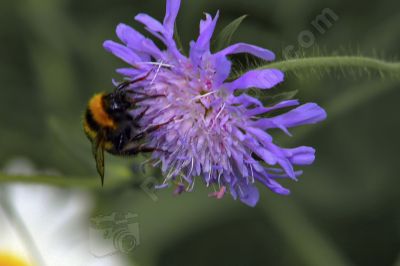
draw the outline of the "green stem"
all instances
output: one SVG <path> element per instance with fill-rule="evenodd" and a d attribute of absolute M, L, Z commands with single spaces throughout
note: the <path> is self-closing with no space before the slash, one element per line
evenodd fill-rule
<path fill-rule="evenodd" d="M 40 176 L 42 175 L 35 176 L 13 175 L 8 175 L 0 173 L 0 183 L 22 183 L 39 184 L 43 184 L 60 187 L 75 187 L 87 189 L 102 189 L 102 187 L 99 178 L 93 177 L 71 177 L 49 176 Z M 129 182 L 129 180 L 124 178 L 123 180 L 122 178 L 114 179 L 110 178 L 105 184 L 104 189 L 109 189 L 117 187 Z"/>
<path fill-rule="evenodd" d="M 385 73 L 390 74 L 394 76 L 400 77 L 400 62 L 389 62 L 382 60 L 371 58 L 359 56 L 328 56 L 326 57 L 320 57 L 298 58 L 290 59 L 288 60 L 270 63 L 259 67 L 256 69 L 279 69 L 286 72 L 291 71 L 303 70 L 319 68 L 340 68 L 345 67 L 354 68 L 369 69 L 378 71 L 383 74 Z"/>

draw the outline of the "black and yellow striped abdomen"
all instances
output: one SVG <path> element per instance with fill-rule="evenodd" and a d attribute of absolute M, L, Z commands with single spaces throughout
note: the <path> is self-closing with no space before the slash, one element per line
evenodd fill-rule
<path fill-rule="evenodd" d="M 100 133 L 104 141 L 103 145 L 106 150 L 111 150 L 114 145 L 109 139 L 110 133 L 117 129 L 117 122 L 114 121 L 111 115 L 107 113 L 104 103 L 104 98 L 106 94 L 102 93 L 94 95 L 90 100 L 86 109 L 83 121 L 83 127 L 84 131 L 88 138 L 92 141 L 96 139 Z"/>

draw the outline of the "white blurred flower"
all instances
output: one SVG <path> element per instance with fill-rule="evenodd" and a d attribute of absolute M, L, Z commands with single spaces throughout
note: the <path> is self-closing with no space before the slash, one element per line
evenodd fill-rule
<path fill-rule="evenodd" d="M 88 235 L 89 229 L 90 212 L 92 204 L 91 194 L 81 191 L 74 191 L 37 185 L 11 184 L 13 185 L 0 185 L 0 266 L 123 266 L 128 264 L 118 254 L 103 258 L 97 258 L 90 252 Z M 24 234 L 18 226 L 20 221 L 29 234 Z M 12 213 L 18 216 L 18 220 L 13 217 Z M 34 245 L 30 244 L 27 235 Z"/>

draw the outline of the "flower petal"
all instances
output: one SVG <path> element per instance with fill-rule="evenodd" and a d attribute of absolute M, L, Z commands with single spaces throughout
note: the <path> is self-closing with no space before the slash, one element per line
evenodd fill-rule
<path fill-rule="evenodd" d="M 161 59 L 163 56 L 162 52 L 159 49 L 154 43 L 153 41 L 145 37 L 140 33 L 135 30 L 129 26 L 122 23 L 120 23 L 117 27 L 116 31 L 117 35 L 121 41 L 127 45 L 128 47 L 140 52 L 148 54 L 154 58 Z"/>
<path fill-rule="evenodd" d="M 253 137 L 257 139 L 261 144 L 265 144 L 273 141 L 272 137 L 266 132 L 265 131 L 258 128 L 250 127 L 246 127 L 246 131 L 249 133 L 253 135 Z"/>
<path fill-rule="evenodd" d="M 283 169 L 290 178 L 297 181 L 296 175 L 292 165 L 290 161 L 286 158 L 280 158 L 279 160 L 278 158 L 278 163 Z"/>
<path fill-rule="evenodd" d="M 176 46 L 176 44 L 173 38 L 173 25 L 171 30 L 165 28 L 160 22 L 148 15 L 143 13 L 137 15 L 134 19 L 145 25 L 147 30 L 153 35 L 162 41 L 168 48 L 166 52 L 168 52 L 174 56 L 178 61 L 184 61 L 184 57 L 179 51 Z M 172 10 L 178 3 L 174 0 L 170 0 L 173 2 L 167 4 L 171 6 L 171 14 L 167 14 L 169 17 L 167 23 L 171 23 L 173 18 L 177 16 Z"/>
<path fill-rule="evenodd" d="M 311 147 L 303 146 L 291 149 L 283 149 L 286 155 L 292 164 L 299 165 L 309 165 L 313 163 L 315 159 L 315 149 Z"/>
<path fill-rule="evenodd" d="M 116 33 L 120 40 L 127 45 L 131 43 L 136 42 L 145 38 L 144 36 L 135 30 L 131 27 L 123 23 L 119 23 L 116 29 Z"/>
<path fill-rule="evenodd" d="M 267 149 L 264 148 L 260 145 L 259 145 L 252 143 L 247 143 L 248 148 L 250 149 L 265 162 L 270 165 L 275 165 L 278 161 L 276 157 L 272 152 Z"/>
<path fill-rule="evenodd" d="M 237 43 L 226 48 L 217 53 L 218 54 L 224 55 L 224 56 L 232 54 L 245 53 L 251 54 L 267 61 L 271 61 L 275 60 L 275 55 L 272 51 L 256 46 L 244 43 Z"/>
<path fill-rule="evenodd" d="M 141 70 L 133 68 L 120 68 L 116 70 L 117 73 L 124 76 L 129 76 L 127 77 L 133 78 L 138 76 L 142 74 L 144 74 L 144 70 Z"/>
<path fill-rule="evenodd" d="M 257 203 L 259 199 L 259 192 L 257 188 L 252 184 L 241 184 L 238 192 L 239 197 L 241 202 L 242 202 L 251 207 L 254 207 Z"/>
<path fill-rule="evenodd" d="M 255 178 L 267 187 L 277 194 L 286 195 L 290 194 L 290 190 L 287 189 L 280 185 L 279 183 L 272 179 L 266 176 L 265 177 L 260 174 L 257 174 L 256 173 Z"/>
<path fill-rule="evenodd" d="M 263 106 L 262 102 L 255 98 L 244 93 L 243 93 L 238 96 L 232 98 L 231 102 L 233 103 L 231 104 L 240 104 L 244 107 L 246 108 L 252 105 L 255 105 L 259 107 Z"/>
<path fill-rule="evenodd" d="M 132 51 L 132 50 L 125 46 L 120 44 L 113 41 L 106 41 L 103 43 L 103 47 L 108 51 L 112 53 L 116 56 L 129 64 L 134 65 L 139 62 L 141 62 L 141 58 Z"/>
<path fill-rule="evenodd" d="M 276 179 L 283 179 L 290 178 L 282 169 L 278 168 L 266 168 L 268 175 L 269 178 Z M 304 171 L 299 170 L 294 172 L 296 173 L 295 174 L 296 178 L 304 173 L 302 172 Z"/>
<path fill-rule="evenodd" d="M 219 17 L 219 10 L 213 20 L 210 15 L 206 13 L 206 19 L 201 21 L 200 26 L 200 34 L 196 42 L 191 42 L 190 45 L 190 58 L 192 61 L 193 65 L 198 66 L 200 65 L 201 59 L 202 56 L 205 52 L 210 51 L 210 42 L 215 29 L 216 24 Z"/>
<path fill-rule="evenodd" d="M 165 31 L 164 27 L 159 21 L 148 15 L 143 13 L 141 13 L 135 16 L 135 20 L 143 24 L 149 29 L 154 32 L 157 32 L 162 33 Z"/>
<path fill-rule="evenodd" d="M 283 101 L 271 107 L 265 107 L 261 106 L 261 107 L 254 108 L 246 112 L 247 115 L 250 116 L 254 116 L 258 115 L 272 111 L 283 108 L 299 105 L 299 101 L 297 100 L 286 100 L 288 101 Z"/>
<path fill-rule="evenodd" d="M 287 157 L 283 149 L 280 147 L 276 145 L 271 142 L 265 142 L 267 143 L 263 143 L 266 149 L 276 156 L 277 160 L 278 163 L 291 179 L 296 180 L 296 176 L 294 171 L 293 166 Z"/>
<path fill-rule="evenodd" d="M 231 65 L 232 65 L 231 61 L 226 58 L 227 57 L 219 56 L 212 56 L 210 61 L 212 62 L 215 73 L 214 76 L 214 88 L 219 88 L 227 78 L 228 78 L 231 71 Z"/>
<path fill-rule="evenodd" d="M 232 150 L 232 157 L 234 160 L 236 164 L 237 170 L 239 171 L 238 175 L 239 174 L 242 176 L 248 176 L 248 173 L 247 168 L 244 163 L 243 154 L 242 152 L 238 152 L 234 150 Z"/>
<path fill-rule="evenodd" d="M 174 27 L 176 18 L 180 8 L 181 1 L 179 0 L 167 0 L 166 7 L 166 14 L 163 23 L 165 31 L 167 37 L 172 38 L 174 31 Z"/>
<path fill-rule="evenodd" d="M 268 89 L 273 87 L 284 80 L 284 74 L 280 70 L 274 69 L 264 69 L 262 70 L 253 70 L 249 71 L 234 81 L 230 83 L 225 83 L 225 87 L 232 92 L 238 89 L 246 89 L 255 87 L 256 88 L 264 89 Z"/>
<path fill-rule="evenodd" d="M 205 20 L 201 20 L 200 25 L 200 33 L 196 43 L 200 47 L 208 47 L 208 49 L 210 45 L 210 41 L 213 35 L 217 21 L 219 17 L 219 12 L 218 10 L 216 15 L 213 20 L 211 16 L 211 15 L 206 13 L 206 18 Z"/>
<path fill-rule="evenodd" d="M 327 115 L 324 109 L 314 103 L 307 103 L 296 108 L 286 113 L 272 118 L 268 118 L 260 119 L 252 124 L 254 126 L 258 126 L 264 129 L 275 128 L 279 128 L 285 131 L 289 128 L 307 124 L 313 124 L 321 121 L 325 119 Z"/>

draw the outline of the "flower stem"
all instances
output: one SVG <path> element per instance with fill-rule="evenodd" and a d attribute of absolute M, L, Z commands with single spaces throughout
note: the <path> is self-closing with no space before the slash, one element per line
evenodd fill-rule
<path fill-rule="evenodd" d="M 380 59 L 358 56 L 328 56 L 326 57 L 318 57 L 298 58 L 290 59 L 283 61 L 275 62 L 260 66 L 256 69 L 271 69 L 269 68 L 279 69 L 286 72 L 292 71 L 312 69 L 325 68 L 358 68 L 366 70 L 374 70 L 378 71 L 381 75 L 388 74 L 394 77 L 400 77 L 400 62 L 388 62 Z"/>

